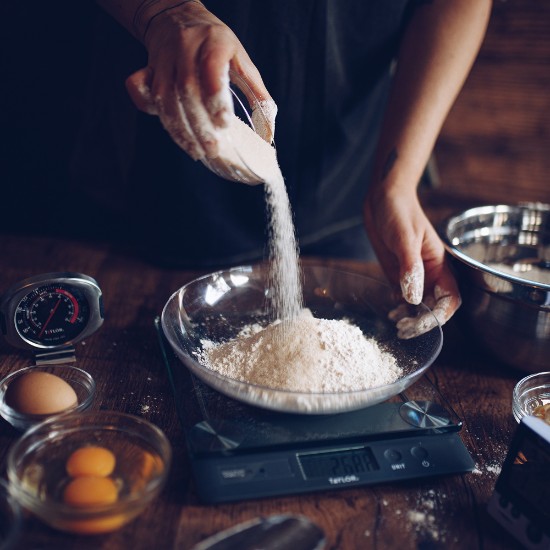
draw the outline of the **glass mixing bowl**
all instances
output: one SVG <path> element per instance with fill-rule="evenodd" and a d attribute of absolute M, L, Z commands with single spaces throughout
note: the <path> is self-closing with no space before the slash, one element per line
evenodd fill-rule
<path fill-rule="evenodd" d="M 211 387 L 228 396 L 252 405 L 283 412 L 322 414 L 348 411 L 374 405 L 398 394 L 412 384 L 428 369 L 440 352 L 443 340 L 441 328 L 437 322 L 432 330 L 409 340 L 399 338 L 394 324 L 387 316 L 398 304 L 390 287 L 379 281 L 362 274 L 349 272 L 312 263 L 302 266 L 304 304 L 317 318 L 350 320 L 361 329 L 366 336 L 373 337 L 382 348 L 392 353 L 403 372 L 401 378 L 391 384 L 350 392 L 324 393 L 294 392 L 258 386 L 224 376 L 200 363 L 196 355 L 203 350 L 203 339 L 219 343 L 233 339 L 247 325 L 255 323 L 266 326 L 272 321 L 267 310 L 270 289 L 267 264 L 242 266 L 210 274 L 188 283 L 173 294 L 165 305 L 161 317 L 162 328 L 176 355 L 191 372 Z M 410 316 L 432 313 L 425 305 L 410 306 Z"/>

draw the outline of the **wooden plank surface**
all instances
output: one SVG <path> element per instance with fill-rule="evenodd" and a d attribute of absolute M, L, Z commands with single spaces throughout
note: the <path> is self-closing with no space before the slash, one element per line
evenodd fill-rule
<path fill-rule="evenodd" d="M 495 1 L 487 35 L 472 71 L 444 126 L 435 151 L 440 170 L 441 186 L 448 192 L 458 195 L 473 197 L 488 203 L 530 201 L 550 202 L 550 98 L 550 3 L 536 0 Z"/>
<path fill-rule="evenodd" d="M 217 505 L 203 505 L 197 500 L 183 439 L 152 322 L 172 293 L 198 273 L 158 268 L 109 245 L 31 237 L 0 235 L 0 253 L 5 267 L 0 274 L 0 287 L 2 291 L 20 278 L 61 269 L 83 272 L 97 278 L 104 292 L 106 319 L 102 329 L 77 346 L 77 364 L 92 374 L 99 385 L 94 408 L 119 410 L 148 419 L 164 430 L 173 445 L 174 461 L 167 486 L 158 500 L 131 524 L 112 534 L 92 537 L 74 536 L 57 532 L 31 517 L 26 517 L 23 536 L 17 550 L 33 548 L 56 549 L 187 549 L 211 534 L 257 516 L 284 513 L 304 514 L 322 527 L 327 536 L 329 549 L 457 548 L 513 549 L 513 542 L 487 517 L 486 504 L 491 494 L 515 426 L 511 413 L 512 387 L 523 375 L 507 368 L 483 354 L 464 337 L 459 326 L 453 321 L 446 326 L 444 349 L 431 370 L 438 387 L 464 421 L 462 437 L 477 466 L 473 473 L 351 489 Z M 14 350 L 3 344 L 0 348 L 0 375 L 30 364 L 30 354 Z M 8 448 L 20 434 L 3 421 L 0 425 L 0 461 L 4 461 Z M 371 272 L 371 264 L 346 264 L 348 268 Z"/>
<path fill-rule="evenodd" d="M 152 323 L 171 293 L 199 273 L 155 267 L 111 245 L 8 234 L 9 228 L 0 235 L 0 292 L 22 277 L 63 269 L 83 272 L 94 276 L 103 288 L 107 315 L 103 328 L 77 347 L 78 365 L 91 373 L 99 384 L 95 407 L 120 410 L 149 419 L 166 432 L 174 448 L 174 462 L 167 487 L 158 500 L 136 521 L 113 534 L 97 537 L 79 537 L 56 532 L 30 516 L 25 518 L 24 533 L 17 549 L 185 549 L 216 532 L 253 517 L 285 512 L 305 514 L 325 529 L 330 550 L 435 548 L 501 550 L 517 547 L 487 516 L 486 504 L 491 494 L 515 426 L 510 410 L 513 385 L 523 376 L 488 357 L 466 338 L 455 319 L 445 327 L 444 349 L 431 370 L 439 388 L 465 422 L 461 435 L 477 466 L 472 474 L 363 488 L 212 506 L 198 503 L 182 436 Z M 442 184 L 437 194 L 424 198 L 433 219 L 476 202 L 549 201 L 550 137 L 550 3 L 537 0 L 497 0 L 482 53 L 445 125 L 435 152 Z M 30 356 L 0 344 L 0 376 L 29 364 Z M 19 434 L 3 421 L 0 425 L 0 464 L 5 475 L 5 455 Z M 54 175 L 61 165 L 57 161 L 49 167 Z"/>

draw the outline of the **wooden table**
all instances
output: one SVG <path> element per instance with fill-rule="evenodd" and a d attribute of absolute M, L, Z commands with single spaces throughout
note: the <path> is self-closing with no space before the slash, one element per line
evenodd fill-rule
<path fill-rule="evenodd" d="M 181 427 L 178 422 L 167 375 L 159 349 L 153 321 L 171 294 L 199 273 L 153 266 L 111 245 L 24 236 L 0 235 L 0 287 L 2 291 L 15 282 L 31 275 L 62 270 L 86 273 L 97 279 L 103 291 L 106 315 L 104 324 L 98 332 L 77 345 L 77 365 L 93 374 L 98 386 L 95 408 L 119 410 L 148 419 L 164 430 L 173 445 L 174 459 L 167 486 L 159 498 L 134 522 L 112 534 L 92 537 L 74 536 L 54 531 L 33 517 L 26 517 L 19 549 L 185 549 L 216 532 L 257 516 L 284 513 L 305 514 L 325 530 L 328 540 L 327 549 L 341 550 L 411 548 L 503 549 L 515 547 L 509 538 L 487 515 L 486 508 L 515 427 L 511 411 L 512 386 L 524 375 L 506 368 L 485 355 L 463 336 L 455 319 L 444 328 L 444 348 L 431 370 L 437 386 L 464 421 L 462 438 L 476 463 L 475 471 L 468 474 L 296 496 L 219 505 L 202 505 L 198 501 L 191 476 Z M 11 349 L 4 342 L 0 350 L 0 376 L 30 364 L 31 354 Z M 2 420 L 0 424 L 0 459 L 4 476 L 7 450 L 20 434 Z"/>

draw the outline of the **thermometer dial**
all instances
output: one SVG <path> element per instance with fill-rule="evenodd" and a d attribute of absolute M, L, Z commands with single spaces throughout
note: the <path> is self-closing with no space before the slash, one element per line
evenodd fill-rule
<path fill-rule="evenodd" d="M 70 345 L 97 330 L 103 321 L 102 294 L 95 280 L 85 275 L 70 273 L 54 273 L 42 275 L 25 280 L 8 290 L 2 299 L 0 310 L 2 317 L 2 330 L 8 341 L 17 347 L 54 349 Z"/>
<path fill-rule="evenodd" d="M 15 314 L 15 322 L 16 328 L 22 338 L 39 344 L 50 345 L 64 344 L 77 336 L 87 324 L 90 314 L 90 307 L 87 299 L 79 289 L 63 284 L 50 284 L 38 287 L 28 294 L 19 302 Z"/>

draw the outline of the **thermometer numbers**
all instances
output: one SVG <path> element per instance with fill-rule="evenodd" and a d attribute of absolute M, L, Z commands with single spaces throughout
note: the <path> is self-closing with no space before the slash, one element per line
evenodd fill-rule
<path fill-rule="evenodd" d="M 28 341 L 44 345 L 59 345 L 70 341 L 80 334 L 87 324 L 90 316 L 90 308 L 87 300 L 80 290 L 65 284 L 56 283 L 37 287 L 26 295 L 19 303 L 15 312 L 15 322 L 17 330 L 23 339 Z"/>

